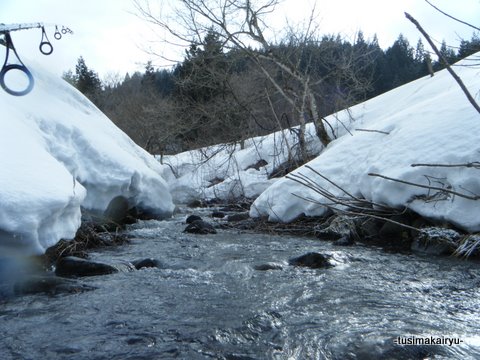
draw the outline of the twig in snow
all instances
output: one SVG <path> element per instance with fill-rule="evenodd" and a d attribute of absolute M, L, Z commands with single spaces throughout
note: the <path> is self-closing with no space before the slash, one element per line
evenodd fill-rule
<path fill-rule="evenodd" d="M 433 186 L 425 185 L 411 182 L 399 179 L 392 178 L 384 175 L 374 173 L 370 173 L 367 175 L 372 176 L 379 177 L 387 180 L 405 184 L 408 185 L 427 189 L 432 190 L 437 190 L 441 192 L 445 192 L 448 193 L 464 198 L 471 200 L 479 200 L 480 196 L 476 195 L 475 196 L 471 196 L 451 190 L 445 188 Z"/>
<path fill-rule="evenodd" d="M 455 164 L 437 164 L 421 163 L 411 164 L 411 167 L 462 167 L 480 169 L 480 162 L 469 162 L 471 163 Z"/>
<path fill-rule="evenodd" d="M 363 129 L 357 128 L 354 130 L 358 131 L 371 132 L 375 132 L 387 135 L 391 134 L 390 133 L 385 131 L 369 129 Z"/>

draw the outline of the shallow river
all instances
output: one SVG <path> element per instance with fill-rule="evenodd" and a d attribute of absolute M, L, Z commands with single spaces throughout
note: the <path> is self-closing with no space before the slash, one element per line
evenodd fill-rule
<path fill-rule="evenodd" d="M 81 279 L 87 284 L 98 287 L 93 291 L 70 295 L 33 295 L 10 299 L 0 304 L 0 359 L 303 359 L 480 359 L 480 264 L 449 258 L 428 258 L 415 255 L 393 254 L 369 247 L 335 247 L 331 243 L 305 238 L 246 233 L 223 229 L 214 235 L 182 234 L 184 215 L 171 220 L 144 222 L 129 230 L 135 237 L 131 244 L 110 250 L 104 250 L 90 254 L 93 260 L 113 262 L 151 257 L 161 260 L 163 267 Z M 334 268 L 316 270 L 289 266 L 288 259 L 312 251 L 334 254 L 337 264 Z M 409 341 L 413 336 L 460 342 L 452 345 L 419 346 L 395 345 L 394 340 Z M 282 266 L 282 270 L 258 271 L 254 266 L 272 262 Z"/>

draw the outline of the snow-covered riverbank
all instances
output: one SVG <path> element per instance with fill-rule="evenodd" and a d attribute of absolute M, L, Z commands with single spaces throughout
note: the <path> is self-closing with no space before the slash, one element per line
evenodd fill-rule
<path fill-rule="evenodd" d="M 220 145 L 163 158 L 161 164 L 139 147 L 81 94 L 62 80 L 35 66 L 30 66 L 36 82 L 34 90 L 26 96 L 16 97 L 0 91 L 0 101 L 3 111 L 0 120 L 0 204 L 0 246 L 3 255 L 18 251 L 23 254 L 41 253 L 62 238 L 72 238 L 80 224 L 81 207 L 101 213 L 115 196 L 124 196 L 129 204 L 160 216 L 170 216 L 174 208 L 173 202 L 184 203 L 197 199 L 232 198 L 243 196 L 256 199 L 250 211 L 251 217 L 266 217 L 274 221 L 288 222 L 301 215 L 320 216 L 328 210 L 320 203 L 328 201 L 317 192 L 286 177 L 272 179 L 271 174 L 276 171 L 296 152 L 294 131 L 289 130 L 247 140 L 242 144 Z M 354 107 L 326 118 L 337 138 L 324 150 L 315 135 L 313 126 L 308 125 L 306 138 L 309 155 L 318 157 L 290 174 L 305 175 L 324 190 L 339 198 L 348 194 L 394 208 L 406 207 L 429 219 L 449 222 L 468 232 L 480 232 L 480 203 L 476 198 L 480 193 L 479 170 L 477 166 L 451 166 L 465 164 L 478 164 L 480 149 L 480 116 L 473 108 L 447 71 L 440 71 L 433 77 L 426 77 L 405 85 Z M 480 77 L 480 59 L 478 53 L 457 64 L 455 69 L 473 94 L 479 101 Z M 369 174 L 375 173 L 402 181 L 392 181 Z M 420 163 L 448 166 L 411 166 Z M 404 182 L 415 183 L 429 188 L 408 185 Z"/>
<path fill-rule="evenodd" d="M 81 207 L 96 211 L 103 212 L 114 197 L 121 195 L 128 199 L 131 205 L 161 216 L 170 216 L 174 208 L 170 194 L 161 174 L 165 169 L 151 156 L 137 145 L 120 130 L 83 95 L 67 83 L 44 69 L 28 64 L 35 79 L 35 87 L 29 95 L 18 97 L 12 96 L 0 90 L 0 106 L 2 110 L 0 122 L 0 253 L 4 256 L 17 252 L 24 255 L 41 253 L 62 238 L 73 239 L 81 220 Z"/>
<path fill-rule="evenodd" d="M 449 73 L 444 69 L 431 77 L 422 78 L 339 113 L 326 117 L 338 136 L 324 151 L 313 133 L 313 127 L 308 127 L 308 146 L 311 154 L 322 154 L 306 164 L 354 196 L 395 208 L 406 207 L 431 220 L 450 222 L 468 232 L 480 231 L 480 202 L 451 193 L 456 192 L 471 197 L 480 195 L 480 171 L 477 167 L 411 166 L 419 163 L 449 165 L 477 163 L 480 155 L 480 117 Z M 295 143 L 294 135 L 289 130 L 246 141 L 244 149 L 218 146 L 166 157 L 162 160 L 171 166 L 175 175 L 166 178 L 176 201 L 187 202 L 196 198 L 223 198 L 239 196 L 254 197 L 259 196 L 249 212 L 254 217 L 266 217 L 274 221 L 289 222 L 301 215 L 318 216 L 323 215 L 328 208 L 318 203 L 330 202 L 313 190 L 288 178 L 268 179 L 268 175 L 287 159 L 287 148 Z M 480 85 L 480 55 L 476 54 L 455 65 L 455 70 L 478 101 Z M 304 166 L 291 173 L 306 175 L 325 190 L 336 196 L 346 196 L 345 192 Z M 430 189 L 405 184 L 370 175 L 374 173 L 405 181 L 438 188 Z M 301 198 L 312 198 L 313 203 Z"/>

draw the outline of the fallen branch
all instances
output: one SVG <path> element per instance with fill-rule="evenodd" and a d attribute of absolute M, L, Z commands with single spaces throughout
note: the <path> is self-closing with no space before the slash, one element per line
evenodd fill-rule
<path fill-rule="evenodd" d="M 406 12 L 405 13 L 405 17 L 409 20 L 414 24 L 430 45 L 436 54 L 446 67 L 447 71 L 451 74 L 462 90 L 471 104 L 476 109 L 479 114 L 480 112 L 480 107 L 475 100 L 468 90 L 463 82 L 459 77 L 453 70 L 447 60 L 439 50 L 431 39 L 427 32 L 423 29 L 419 22 Z"/>
<path fill-rule="evenodd" d="M 369 129 L 363 129 L 358 128 L 354 129 L 357 131 L 370 132 L 375 132 L 387 135 L 391 134 L 390 133 L 385 131 Z"/>
<path fill-rule="evenodd" d="M 387 180 L 396 182 L 408 185 L 431 190 L 437 190 L 441 192 L 445 192 L 454 195 L 471 200 L 479 200 L 480 196 L 476 195 L 475 196 L 471 196 L 451 190 L 445 188 L 433 186 L 425 185 L 411 182 L 399 179 L 389 177 L 384 175 L 373 173 L 368 173 L 369 176 L 379 177 Z"/>
<path fill-rule="evenodd" d="M 411 167 L 462 167 L 480 169 L 480 162 L 469 162 L 471 163 L 457 164 L 431 164 L 425 163 L 411 164 Z"/>
<path fill-rule="evenodd" d="M 339 190 L 347 196 L 339 196 L 332 193 L 309 177 L 301 173 L 291 173 L 285 177 L 300 184 L 310 189 L 323 197 L 328 201 L 324 202 L 321 202 L 314 199 L 309 199 L 303 198 L 304 200 L 330 208 L 338 211 L 340 210 L 334 206 L 342 206 L 351 209 L 348 211 L 355 211 L 356 214 L 368 215 L 372 214 L 382 216 L 390 216 L 396 213 L 392 213 L 392 209 L 383 205 L 361 198 L 355 196 L 328 178 L 306 164 L 307 168 Z"/>
<path fill-rule="evenodd" d="M 318 201 L 313 199 L 304 197 L 294 193 L 292 195 L 303 200 L 324 206 L 329 209 L 335 212 L 339 212 L 347 215 L 358 216 L 363 216 L 391 223 L 408 229 L 416 231 L 420 231 L 420 229 L 414 227 L 409 225 L 404 224 L 386 217 L 369 213 L 359 212 L 338 208 L 334 206 L 324 203 Z M 406 208 L 399 213 L 400 214 L 405 213 Z"/>

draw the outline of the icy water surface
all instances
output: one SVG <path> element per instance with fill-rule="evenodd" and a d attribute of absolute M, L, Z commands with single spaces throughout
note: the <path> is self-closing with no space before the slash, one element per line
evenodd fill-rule
<path fill-rule="evenodd" d="M 329 243 L 307 238 L 283 237 L 224 230 L 215 235 L 182 234 L 184 216 L 167 221 L 151 221 L 142 223 L 131 230 L 135 237 L 131 245 L 91 254 L 93 260 L 113 262 L 150 257 L 160 259 L 163 267 L 82 279 L 86 284 L 97 286 L 97 290 L 71 295 L 52 296 L 42 295 L 23 296 L 0 303 L 0 359 L 296 359 L 480 359 L 480 264 L 449 258 L 425 258 L 413 255 L 393 254 L 366 247 L 335 247 Z M 288 259 L 312 251 L 332 253 L 338 265 L 334 268 L 313 270 L 288 266 Z M 458 345 L 415 346 L 397 345 L 393 342 L 400 336 L 405 340 L 413 335 L 458 340 Z M 258 271 L 253 267 L 267 263 L 281 264 L 282 270 Z"/>

